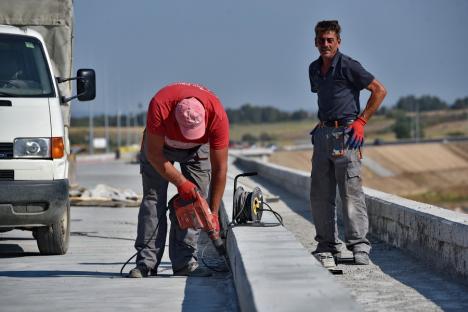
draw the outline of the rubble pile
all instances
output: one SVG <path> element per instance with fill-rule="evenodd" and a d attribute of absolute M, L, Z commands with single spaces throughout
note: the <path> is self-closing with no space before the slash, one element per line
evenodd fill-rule
<path fill-rule="evenodd" d="M 93 189 L 87 189 L 73 184 L 70 190 L 70 202 L 72 206 L 90 206 L 97 207 L 95 206 L 112 207 L 139 207 L 142 198 L 137 193 L 130 189 L 125 189 L 121 190 L 104 184 L 99 184 Z"/>

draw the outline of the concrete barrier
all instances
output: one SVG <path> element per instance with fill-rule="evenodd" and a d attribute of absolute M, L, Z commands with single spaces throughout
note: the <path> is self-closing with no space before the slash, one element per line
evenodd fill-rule
<path fill-rule="evenodd" d="M 466 281 L 468 277 L 468 215 L 452 211 L 431 205 L 417 202 L 368 188 L 364 188 L 368 210 L 370 227 L 370 234 L 392 245 L 400 248 L 441 270 Z M 243 168 L 257 171 L 262 176 L 286 189 L 299 197 L 309 200 L 310 180 L 310 173 L 246 158 L 238 157 L 235 163 Z"/>
<path fill-rule="evenodd" d="M 291 233 L 281 226 L 272 226 L 278 222 L 271 214 L 265 213 L 261 217 L 266 226 L 240 225 L 233 227 L 227 226 L 232 218 L 232 201 L 234 189 L 233 185 L 228 182 L 223 198 L 223 205 L 220 215 L 223 229 L 230 229 L 225 232 L 229 259 L 241 311 L 263 311 L 267 312 L 288 311 L 362 311 L 362 307 L 353 300 L 348 290 L 341 286 L 297 240 Z M 252 188 L 245 191 L 251 192 Z"/>

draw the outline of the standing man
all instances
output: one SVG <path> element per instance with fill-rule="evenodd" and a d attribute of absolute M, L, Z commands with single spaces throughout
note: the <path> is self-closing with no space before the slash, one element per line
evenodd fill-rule
<path fill-rule="evenodd" d="M 139 210 L 137 236 L 135 248 L 142 251 L 137 254 L 136 267 L 130 271 L 129 277 L 138 278 L 156 274 L 164 252 L 167 229 L 167 190 L 169 182 L 175 185 L 180 196 L 185 200 L 194 200 L 198 190 L 206 199 L 210 187 L 209 205 L 218 223 L 218 213 L 226 183 L 229 136 L 229 125 L 227 116 L 220 101 L 213 92 L 200 85 L 189 83 L 174 83 L 163 88 L 151 99 L 147 115 L 147 123 L 141 151 L 140 168 L 143 184 L 143 199 Z M 174 274 L 178 276 L 211 276 L 210 272 L 197 265 L 197 243 L 200 230 L 181 230 L 176 219 L 174 210 L 170 209 L 169 215 L 171 222 L 169 241 L 169 254 Z M 174 162 L 180 163 L 181 172 L 173 166 Z"/>
<path fill-rule="evenodd" d="M 340 34 L 341 27 L 336 20 L 318 22 L 315 28 L 315 44 L 321 56 L 309 66 L 309 75 L 312 92 L 318 94 L 318 117 L 320 122 L 311 132 L 314 149 L 312 163 L 310 198 L 312 212 L 317 234 L 315 238 L 318 244 L 314 253 L 326 268 L 335 264 L 330 264 L 330 257 L 323 257 L 324 253 L 340 254 L 343 243 L 339 240 L 336 220 L 336 207 L 335 202 L 337 185 L 343 208 L 344 234 L 346 247 L 353 252 L 355 264 L 364 265 L 369 263 L 370 242 L 366 238 L 368 231 L 368 218 L 361 178 L 361 149 L 364 139 L 364 126 L 378 108 L 386 95 L 386 89 L 374 76 L 364 69 L 360 63 L 339 51 L 341 41 Z M 359 95 L 362 89 L 370 90 L 371 95 L 364 110 L 360 113 Z"/>

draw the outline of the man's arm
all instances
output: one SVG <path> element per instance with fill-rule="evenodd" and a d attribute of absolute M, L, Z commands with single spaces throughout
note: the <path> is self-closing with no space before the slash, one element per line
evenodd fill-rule
<path fill-rule="evenodd" d="M 167 180 L 172 183 L 177 187 L 186 181 L 186 178 L 174 167 L 172 163 L 167 160 L 165 156 L 163 151 L 164 143 L 164 137 L 157 134 L 153 134 L 146 130 L 145 139 L 145 149 L 146 157 L 155 170 L 162 176 Z"/>
<path fill-rule="evenodd" d="M 385 87 L 377 80 L 375 79 L 365 88 L 371 92 L 371 95 L 364 110 L 360 116 L 362 118 L 367 122 L 377 110 L 383 101 L 387 93 Z"/>
<path fill-rule="evenodd" d="M 218 210 L 219 210 L 226 183 L 227 175 L 228 147 L 218 150 L 210 149 L 210 157 L 212 177 L 211 178 L 211 192 L 210 207 L 213 213 L 218 214 Z"/>
<path fill-rule="evenodd" d="M 368 121 L 378 108 L 381 104 L 387 93 L 385 88 L 377 79 L 373 79 L 371 83 L 366 87 L 371 93 L 371 95 L 364 110 L 360 116 L 348 127 L 346 131 L 351 134 L 347 140 L 346 144 L 349 148 L 356 149 L 362 147 L 364 140 L 364 127 Z"/>

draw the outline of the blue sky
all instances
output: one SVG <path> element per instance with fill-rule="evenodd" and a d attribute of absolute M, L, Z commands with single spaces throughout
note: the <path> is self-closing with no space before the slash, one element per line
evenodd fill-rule
<path fill-rule="evenodd" d="M 338 19 L 342 27 L 341 51 L 358 60 L 388 88 L 388 94 L 383 105 L 393 106 L 399 97 L 411 94 L 418 96 L 426 94 L 438 96 L 450 104 L 457 98 L 468 96 L 468 1 L 462 0 L 364 0 L 348 1 L 344 0 L 326 1 L 300 0 L 283 1 L 275 0 L 176 0 L 74 0 L 75 21 L 74 68 L 95 68 L 97 76 L 97 98 L 89 103 L 73 102 L 72 116 L 87 114 L 91 108 L 95 115 L 106 111 L 110 114 L 144 111 L 155 92 L 166 84 L 177 81 L 189 81 L 204 84 L 218 95 L 224 106 L 234 108 L 246 103 L 274 106 L 287 111 L 302 109 L 313 111 L 317 110 L 316 96 L 309 92 L 308 65 L 319 56 L 313 42 L 315 23 L 325 19 Z M 368 98 L 368 91 L 362 91 L 362 102 Z"/>

